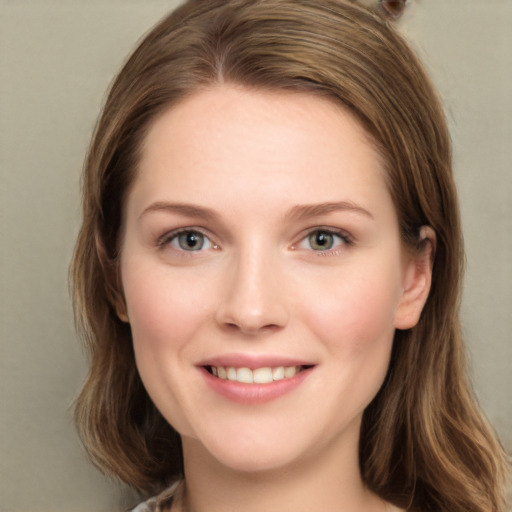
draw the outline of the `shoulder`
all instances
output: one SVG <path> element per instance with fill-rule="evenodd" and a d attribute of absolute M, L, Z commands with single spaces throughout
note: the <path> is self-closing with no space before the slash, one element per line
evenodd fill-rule
<path fill-rule="evenodd" d="M 141 503 L 128 512 L 163 512 L 169 509 L 174 500 L 179 500 L 180 492 L 182 492 L 182 481 L 177 481 L 158 495 L 151 498 Z"/>
<path fill-rule="evenodd" d="M 158 498 L 154 497 L 146 501 L 141 503 L 134 508 L 129 511 L 130 512 L 155 512 L 157 509 L 157 499 Z"/>

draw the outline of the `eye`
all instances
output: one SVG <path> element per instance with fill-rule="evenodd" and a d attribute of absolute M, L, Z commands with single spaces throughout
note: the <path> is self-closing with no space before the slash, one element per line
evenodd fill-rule
<path fill-rule="evenodd" d="M 325 252 L 333 249 L 341 245 L 350 245 L 351 241 L 348 236 L 342 233 L 326 229 L 316 229 L 308 234 L 300 243 L 298 247 L 302 249 L 310 249 L 319 252 Z"/>
<path fill-rule="evenodd" d="M 196 251 L 200 251 L 214 248 L 214 246 L 208 237 L 199 231 L 193 230 L 183 230 L 176 233 L 172 233 L 164 238 L 162 241 L 162 245 L 168 244 L 178 250 L 190 252 Z"/>

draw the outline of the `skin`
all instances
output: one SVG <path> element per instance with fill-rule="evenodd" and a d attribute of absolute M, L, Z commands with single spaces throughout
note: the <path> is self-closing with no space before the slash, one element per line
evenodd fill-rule
<path fill-rule="evenodd" d="M 358 441 L 362 413 L 381 386 L 387 372 L 394 331 L 411 327 L 417 322 L 430 287 L 431 253 L 412 256 L 402 245 L 394 206 L 385 184 L 382 161 L 361 125 L 346 111 L 325 99 L 306 94 L 253 91 L 223 84 L 194 94 L 169 110 L 154 123 L 145 141 L 138 173 L 125 204 L 120 271 L 125 302 L 118 304 L 118 316 L 131 325 L 138 372 L 157 407 L 182 436 L 186 477 L 186 497 L 189 509 L 196 512 L 235 511 L 385 511 L 387 505 L 364 488 L 358 467 Z M 209 384 L 202 363 L 227 356 L 294 358 L 313 366 L 301 382 L 283 395 L 262 403 L 243 403 L 217 393 Z M 177 231 L 185 229 L 197 231 L 200 250 L 191 251 Z"/>

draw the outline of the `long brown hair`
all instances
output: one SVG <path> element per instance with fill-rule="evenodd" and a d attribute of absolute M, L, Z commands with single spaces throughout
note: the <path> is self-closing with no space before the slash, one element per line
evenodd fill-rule
<path fill-rule="evenodd" d="M 460 286 L 463 268 L 463 249 L 457 198 L 452 173 L 450 139 L 438 97 L 414 54 L 387 21 L 353 2 L 334 0 L 190 0 L 158 24 L 133 53 L 114 82 L 95 131 L 84 170 L 83 187 L 83 221 L 71 269 L 76 324 L 90 354 L 90 372 L 76 405 L 76 420 L 81 437 L 95 464 L 140 490 L 154 493 L 182 474 L 179 436 L 154 407 L 137 374 L 129 326 L 118 319 L 114 305 L 120 298 L 117 268 L 123 201 L 136 173 L 141 145 L 149 127 L 160 114 L 187 95 L 216 83 L 229 82 L 252 88 L 309 92 L 333 99 L 352 111 L 371 135 L 386 164 L 388 184 L 397 211 L 404 244 L 416 245 L 420 226 L 430 225 L 436 233 L 437 243 L 431 292 L 417 327 L 396 333 L 389 371 L 385 383 L 364 414 L 360 442 L 360 468 L 365 485 L 381 497 L 409 510 L 459 512 L 505 511 L 504 496 L 508 467 L 505 453 L 477 405 L 466 377 L 466 365 L 459 323 Z"/>

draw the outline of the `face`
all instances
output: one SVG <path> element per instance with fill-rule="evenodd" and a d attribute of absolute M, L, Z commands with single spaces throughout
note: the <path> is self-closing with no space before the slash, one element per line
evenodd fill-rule
<path fill-rule="evenodd" d="M 151 398 L 164 416 L 182 436 L 185 452 L 194 450 L 238 471 L 268 470 L 330 454 L 356 453 L 362 413 L 379 389 L 387 372 L 394 330 L 412 325 L 422 306 L 412 307 L 408 298 L 416 280 L 418 264 L 401 246 L 395 209 L 385 184 L 383 165 L 362 127 L 349 113 L 325 99 L 298 93 L 255 92 L 223 85 L 199 92 L 173 107 L 156 121 L 146 138 L 139 168 L 125 205 L 120 269 L 125 303 L 117 308 L 121 319 L 130 323 L 138 370 Z"/>

